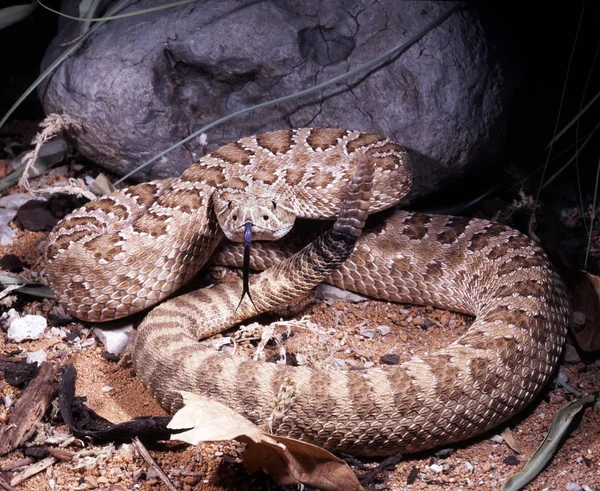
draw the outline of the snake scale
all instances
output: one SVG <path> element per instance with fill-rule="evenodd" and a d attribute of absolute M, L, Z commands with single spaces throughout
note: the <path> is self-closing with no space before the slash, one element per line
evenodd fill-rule
<path fill-rule="evenodd" d="M 154 306 L 189 280 L 211 257 L 219 263 L 240 265 L 240 244 L 221 245 L 224 236 L 240 242 L 245 222 L 252 221 L 256 238 L 265 240 L 254 245 L 251 267 L 267 270 L 251 280 L 252 303 L 244 300 L 236 310 L 242 294 L 241 280 L 181 295 L 155 307 L 139 326 L 133 348 L 135 371 L 170 412 L 182 405 L 178 390 L 196 391 L 213 397 L 272 432 L 308 441 L 333 451 L 370 456 L 418 451 L 471 438 L 510 418 L 530 403 L 549 379 L 559 359 L 570 315 L 570 300 L 563 283 L 542 250 L 526 236 L 506 226 L 479 219 L 409 213 L 391 209 L 407 192 L 412 178 L 406 149 L 378 135 L 338 129 L 299 129 L 267 133 L 229 144 L 200 159 L 178 178 L 135 185 L 87 204 L 61 221 L 50 235 L 46 252 L 48 279 L 59 300 L 75 318 L 103 322 Z M 395 365 L 361 370 L 320 370 L 244 360 L 205 348 L 198 339 L 221 331 L 259 312 L 271 310 L 301 296 L 322 280 L 381 300 L 428 305 L 472 315 L 476 318 L 468 331 L 445 348 Z M 340 214 L 334 225 L 298 253 L 293 232 L 275 243 L 291 229 L 296 218 L 332 219 Z M 362 235 L 358 236 L 366 214 L 368 200 L 370 216 Z"/>

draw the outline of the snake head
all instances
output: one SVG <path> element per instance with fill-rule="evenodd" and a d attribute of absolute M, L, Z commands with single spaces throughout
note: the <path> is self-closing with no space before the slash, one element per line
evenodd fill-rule
<path fill-rule="evenodd" d="M 228 239 L 235 242 L 244 242 L 245 227 L 248 223 L 252 224 L 252 240 L 277 240 L 285 236 L 293 227 L 296 217 L 295 213 L 282 201 L 275 200 L 272 196 L 249 195 L 246 191 L 228 190 L 218 190 L 213 196 L 213 208 L 221 228 Z"/>

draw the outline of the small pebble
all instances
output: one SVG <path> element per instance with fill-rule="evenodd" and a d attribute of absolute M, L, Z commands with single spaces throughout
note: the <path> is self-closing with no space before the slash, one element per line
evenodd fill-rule
<path fill-rule="evenodd" d="M 573 482 L 568 482 L 565 487 L 566 491 L 583 491 L 583 487 L 577 483 Z"/>
<path fill-rule="evenodd" d="M 565 345 L 564 354 L 564 361 L 568 363 L 578 363 L 582 360 L 581 359 L 574 346 L 568 343 Z"/>
<path fill-rule="evenodd" d="M 469 462 L 465 462 L 464 465 L 467 472 L 472 473 L 474 470 L 474 466 Z"/>
<path fill-rule="evenodd" d="M 448 457 L 454 452 L 454 448 L 444 448 L 439 450 L 434 454 L 436 458 L 440 458 L 443 459 Z"/>
<path fill-rule="evenodd" d="M 580 311 L 574 311 L 572 315 L 572 318 L 575 325 L 577 325 L 581 326 L 585 325 L 586 319 L 586 317 L 584 313 Z"/>
<path fill-rule="evenodd" d="M 395 354 L 389 354 L 389 353 L 380 357 L 380 361 L 385 364 L 392 365 L 396 365 L 400 363 L 400 359 L 399 355 Z"/>
<path fill-rule="evenodd" d="M 383 336 L 390 334 L 391 330 L 390 326 L 385 325 L 381 325 L 376 327 L 376 330 Z"/>
<path fill-rule="evenodd" d="M 375 335 L 375 330 L 367 328 L 361 327 L 359 330 L 360 335 L 366 338 L 372 339 Z"/>
<path fill-rule="evenodd" d="M 504 442 L 504 438 L 500 435 L 495 435 L 491 437 L 490 440 L 491 441 L 499 444 Z"/>
<path fill-rule="evenodd" d="M 8 339 L 14 342 L 18 343 L 24 340 L 35 340 L 40 338 L 47 328 L 47 322 L 44 317 L 35 315 L 25 315 L 24 317 L 15 319 L 11 322 L 7 334 Z"/>
<path fill-rule="evenodd" d="M 568 383 L 569 379 L 568 375 L 565 369 L 561 366 L 559 369 L 557 377 L 557 380 L 564 383 Z"/>
<path fill-rule="evenodd" d="M 128 324 L 123 327 L 115 329 L 94 328 L 94 332 L 96 335 L 104 345 L 107 352 L 118 355 L 124 351 L 128 345 L 133 334 L 133 325 Z"/>
<path fill-rule="evenodd" d="M 94 489 L 98 487 L 98 482 L 95 477 L 91 475 L 88 475 L 84 477 L 84 481 L 87 486 L 92 489 Z"/>
<path fill-rule="evenodd" d="M 154 479 L 158 477 L 158 473 L 154 468 L 150 468 L 146 473 L 146 480 L 149 480 Z"/>
<path fill-rule="evenodd" d="M 231 344 L 232 344 L 232 340 L 231 337 L 227 336 L 225 337 L 217 338 L 209 340 L 210 345 L 216 350 L 222 349 L 221 348 L 226 345 Z"/>
<path fill-rule="evenodd" d="M 26 359 L 27 363 L 35 363 L 39 366 L 40 365 L 45 361 L 47 360 L 47 356 L 46 352 L 42 349 L 36 351 L 28 353 Z"/>
<path fill-rule="evenodd" d="M 101 389 L 101 391 L 107 393 L 105 392 L 109 392 L 113 390 L 113 387 L 109 386 L 103 386 Z"/>
<path fill-rule="evenodd" d="M 507 465 L 511 465 L 513 466 L 521 464 L 517 456 L 513 455 L 510 455 L 503 459 L 503 463 Z"/>
<path fill-rule="evenodd" d="M 443 467 L 437 464 L 433 464 L 428 467 L 432 470 L 432 471 L 436 473 L 440 473 L 443 471 Z"/>

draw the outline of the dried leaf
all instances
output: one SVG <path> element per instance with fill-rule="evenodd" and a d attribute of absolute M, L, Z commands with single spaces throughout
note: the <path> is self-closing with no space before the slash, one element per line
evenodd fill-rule
<path fill-rule="evenodd" d="M 572 330 L 578 345 L 583 351 L 590 352 L 600 350 L 600 278 L 583 271 L 573 271 L 570 280 L 573 302 L 573 323 Z"/>
<path fill-rule="evenodd" d="M 247 443 L 248 447 L 242 457 L 242 461 L 249 474 L 262 470 L 282 485 L 293 484 L 301 484 L 324 490 L 337 490 L 342 489 L 352 491 L 363 490 L 355 475 L 346 463 L 322 448 L 297 440 L 267 434 L 245 418 L 221 403 L 204 396 L 181 391 L 185 406 L 177 412 L 168 426 L 171 429 L 192 429 L 172 436 L 171 439 L 181 440 L 196 445 L 202 442 L 229 440 L 233 439 Z"/>
<path fill-rule="evenodd" d="M 173 435 L 172 439 L 184 441 L 193 445 L 197 445 L 202 442 L 232 440 L 243 435 L 255 442 L 261 442 L 265 434 L 255 425 L 245 418 L 226 406 L 208 397 L 184 391 L 180 391 L 184 402 L 184 407 L 175 414 L 167 427 L 171 429 L 182 429 L 191 428 L 190 430 Z"/>
<path fill-rule="evenodd" d="M 514 435 L 512 431 L 509 427 L 507 427 L 500 433 L 503 438 L 505 442 L 513 451 L 517 453 L 521 453 L 521 452 L 520 448 L 515 439 Z"/>

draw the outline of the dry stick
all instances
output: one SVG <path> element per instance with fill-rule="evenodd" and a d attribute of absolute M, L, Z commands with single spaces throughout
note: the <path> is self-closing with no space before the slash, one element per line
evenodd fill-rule
<path fill-rule="evenodd" d="M 2 477 L 0 477 L 0 488 L 4 490 L 5 491 L 14 491 L 16 490 L 12 487 L 7 483 L 6 483 Z"/>
<path fill-rule="evenodd" d="M 11 486 L 17 486 L 26 480 L 38 473 L 44 470 L 54 464 L 57 460 L 56 458 L 50 456 L 33 464 L 14 476 L 10 483 Z"/>
<path fill-rule="evenodd" d="M 20 397 L 15 404 L 4 431 L 0 435 L 0 455 L 6 454 L 23 443 L 32 435 L 41 419 L 50 405 L 58 390 L 58 376 L 60 365 L 44 361 L 40 367 L 38 374 L 23 391 Z"/>
<path fill-rule="evenodd" d="M 19 460 L 7 463 L 1 466 L 0 467 L 0 472 L 4 472 L 11 471 L 18 468 L 27 466 L 27 465 L 31 464 L 34 460 L 30 457 L 26 457 L 26 458 L 19 459 Z"/>
<path fill-rule="evenodd" d="M 153 458 L 149 453 L 137 436 L 132 441 L 141 457 L 145 460 L 147 464 L 151 466 L 157 473 L 160 478 L 170 491 L 177 491 L 177 489 L 172 483 L 168 477 Z"/>

